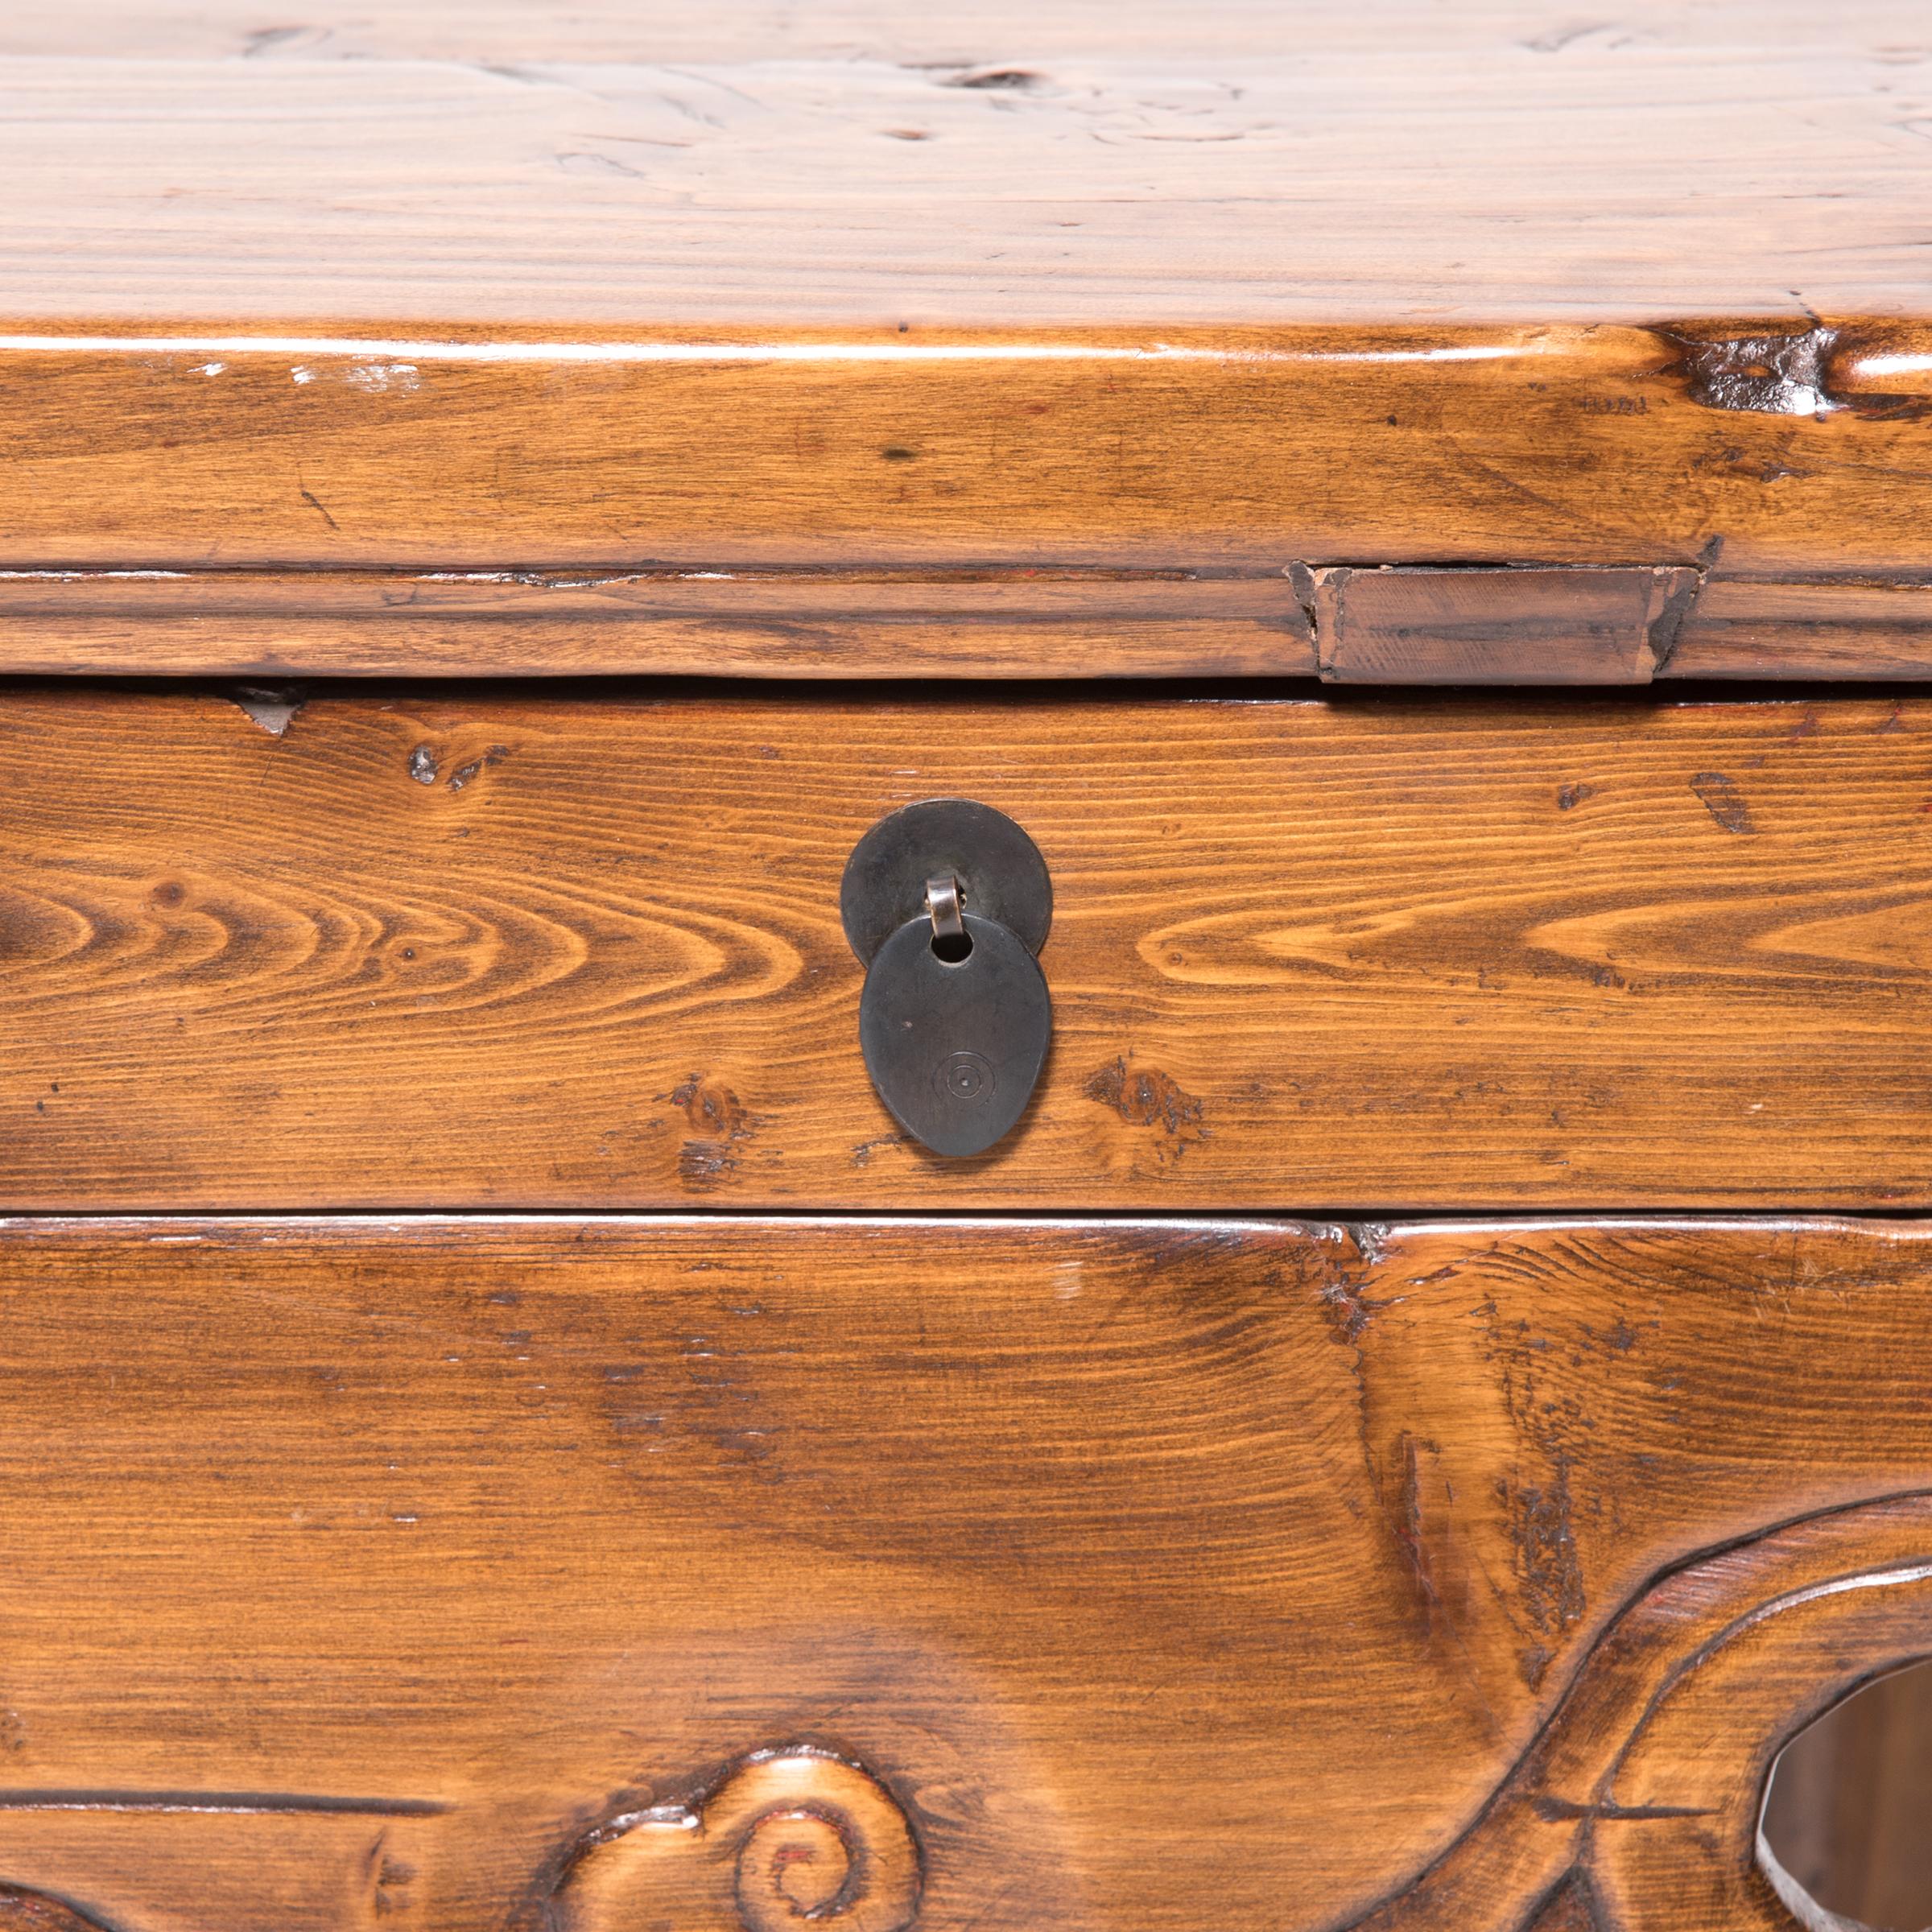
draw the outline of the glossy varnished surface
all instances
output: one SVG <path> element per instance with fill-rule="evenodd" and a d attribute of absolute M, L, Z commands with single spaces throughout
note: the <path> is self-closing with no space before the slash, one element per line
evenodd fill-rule
<path fill-rule="evenodd" d="M 1106 568 L 1158 570 L 1455 562 L 1680 566 L 1743 577 L 1922 574 L 1932 564 L 1922 503 L 1932 463 L 1932 323 L 1739 320 L 1702 312 L 1642 327 L 1543 324 L 1179 328 L 1157 312 L 1128 311 L 1104 327 L 705 329 L 648 315 L 628 328 L 551 324 L 488 330 L 308 316 L 276 324 L 172 323 L 132 329 L 87 316 L 0 328 L 0 564 L 11 570 L 399 569 L 407 572 L 779 571 Z M 147 599 L 151 579 L 108 579 Z"/>
<path fill-rule="evenodd" d="M 1312 620 L 1282 569 L 1262 566 L 1192 569 L 1129 567 L 860 568 L 844 569 L 332 570 L 27 571 L 0 573 L 0 671 L 47 675 L 217 676 L 283 680 L 291 674 L 373 678 L 623 674 L 815 679 L 1314 676 L 1317 666 Z M 1890 630 L 1858 641 L 1854 661 L 1874 658 Z M 1836 586 L 1823 592 L 1829 621 Z"/>
<path fill-rule="evenodd" d="M 845 1850 L 865 1876 L 848 1928 L 1149 1928 L 1515 1926 L 1574 1872 L 1645 1932 L 1760 1926 L 1748 1831 L 1769 1752 L 1840 1687 L 1932 1638 L 1923 1581 L 1925 1237 L 1901 1228 L 1833 1224 L 1401 1228 L 739 1222 L 12 1224 L 0 1239 L 8 1649 L 0 1882 L 52 1894 L 121 1932 L 303 1932 L 365 1926 L 732 1929 L 798 1924 L 761 1886 L 809 1899 Z"/>
<path fill-rule="evenodd" d="M 317 698 L 300 709 L 77 687 L 9 694 L 0 710 L 9 804 L 0 838 L 1 1196 L 16 1207 L 1013 1206 L 1104 1207 L 1918 1205 L 1932 1199 L 1932 1104 L 1923 1075 L 1932 879 L 1932 709 L 1912 699 L 1691 704 L 1616 697 L 1112 703 L 512 697 Z M 839 877 L 853 844 L 890 809 L 934 795 L 975 797 L 1018 819 L 1052 868 L 1054 1050 L 1034 1105 L 1013 1137 L 974 1162 L 938 1163 L 903 1141 L 869 1088 L 856 1038 L 861 972 L 839 929 Z"/>

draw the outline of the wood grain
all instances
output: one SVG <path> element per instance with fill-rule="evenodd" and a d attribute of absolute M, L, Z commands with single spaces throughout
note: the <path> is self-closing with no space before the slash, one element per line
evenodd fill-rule
<path fill-rule="evenodd" d="M 1742 679 L 1785 676 L 1832 680 L 1920 679 L 1932 669 L 1932 581 L 1756 582 L 1713 576 L 1704 586 L 1682 630 L 1670 675 Z"/>
<path fill-rule="evenodd" d="M 1290 571 L 1476 564 L 1696 572 L 1743 600 L 1680 629 L 1681 675 L 1918 676 L 1926 662 L 1916 601 L 1932 568 L 1932 341 L 1918 155 L 1932 121 L 1932 55 L 1908 0 L 1863 0 L 1821 22 L 1786 1 L 1746 11 L 1648 0 L 1604 23 L 1554 23 L 1530 6 L 1222 6 L 1204 23 L 1142 0 L 910 20 L 873 0 L 635 8 L 320 5 L 279 26 L 234 6 L 23 0 L 0 20 L 0 671 L 126 675 L 1305 675 L 1307 620 L 1271 581 Z M 1576 682 L 1574 628 L 1541 637 L 1504 612 L 1530 677 Z"/>
<path fill-rule="evenodd" d="M 617 0 L 547 9 L 321 1 L 283 19 L 232 0 L 14 0 L 0 30 L 0 154 L 10 190 L 0 224 L 0 283 L 20 313 L 246 319 L 384 315 L 427 320 L 895 323 L 1641 321 L 1694 314 L 1926 313 L 1922 142 L 1932 94 L 1932 58 L 1914 0 L 1737 8 L 1645 0 L 1596 20 L 1534 6 L 1221 4 L 1203 21 L 1148 0 L 935 10 L 924 21 L 879 3 L 623 6 Z"/>
<path fill-rule="evenodd" d="M 1451 567 L 1369 572 L 1298 564 L 1245 568 L 1031 568 L 604 571 L 0 570 L 0 674 L 294 679 L 626 675 L 843 679 L 1314 677 L 1329 682 L 1578 683 L 1681 679 L 1918 681 L 1932 675 L 1932 583 L 1853 579 L 1748 580 L 1713 570 Z M 1377 636 L 1373 666 L 1351 650 L 1336 659 L 1332 609 L 1326 666 L 1316 645 L 1318 585 L 1430 581 L 1455 625 Z M 1648 621 L 1596 601 L 1596 580 L 1670 585 L 1660 616 Z"/>
<path fill-rule="evenodd" d="M 1897 576 L 1932 569 L 1924 496 L 1932 470 L 1932 326 L 1912 320 L 1824 326 L 1798 316 L 1781 325 L 1706 320 L 1663 327 L 1516 325 L 1179 329 L 1156 323 L 1074 330 L 778 328 L 738 335 L 670 324 L 619 330 L 480 330 L 315 323 L 249 331 L 179 325 L 147 333 L 78 323 L 0 328 L 0 568 L 32 572 L 288 568 L 592 572 L 1000 568 L 1286 571 L 1291 564 L 1542 564 L 1712 568 L 1743 576 Z"/>
<path fill-rule="evenodd" d="M 625 675 L 840 679 L 1307 676 L 1317 669 L 1310 619 L 1282 572 L 1010 569 L 956 571 L 360 572 L 31 572 L 0 573 L 0 672 L 63 675 L 444 677 Z"/>
<path fill-rule="evenodd" d="M 168 1932 L 635 1926 L 898 1926 L 1203 1932 L 1228 1925 L 1509 1927 L 1566 1886 L 1593 1888 L 1637 1932 L 1742 1932 L 1765 1921 L 1743 1817 L 1782 1740 L 1858 1675 L 1932 1645 L 1923 1228 L 1817 1222 L 1398 1227 L 758 1221 L 13 1222 L 0 1237 L 8 1647 L 0 1880 L 85 1915 L 0 1922 Z"/>
<path fill-rule="evenodd" d="M 515 0 L 402 0 L 376 14 L 349 0 L 316 0 L 300 10 L 307 27 L 263 31 L 246 0 L 17 0 L 0 23 L 0 55 L 39 58 L 97 55 L 104 46 L 137 60 L 370 61 L 630 64 L 655 59 L 687 64 L 852 59 L 864 49 L 907 68 L 977 69 L 998 52 L 1026 60 L 1080 55 L 1100 44 L 1153 57 L 1284 58 L 1323 52 L 1389 52 L 1396 27 L 1403 48 L 1437 55 L 1485 48 L 1592 60 L 1647 47 L 1781 56 L 1794 65 L 1885 36 L 1900 17 L 1891 0 L 1855 0 L 1828 17 L 1804 0 L 1761 0 L 1748 11 L 1684 4 L 1684 0 L 1636 0 L 1616 10 L 1616 23 L 1584 32 L 1553 29 L 1534 0 L 1475 0 L 1451 13 L 1421 5 L 1311 6 L 1288 16 L 1268 0 L 1224 0 L 1187 23 L 1155 7 L 1096 0 L 1058 0 L 1045 9 L 1020 0 L 983 0 L 969 18 L 903 9 L 890 0 L 728 0 L 711 8 L 667 4 L 642 20 L 627 0 L 580 0 L 537 14 Z M 1894 45 L 1885 49 L 1897 61 L 1912 49 Z"/>
<path fill-rule="evenodd" d="M 10 805 L 0 828 L 0 1199 L 15 1207 L 1096 1207 L 1922 1205 L 1932 1197 L 1932 1104 L 1926 1086 L 1931 706 L 1915 700 L 1686 704 L 1605 694 L 1586 710 L 1551 699 L 991 704 L 448 696 L 324 698 L 255 720 L 235 703 L 74 687 L 10 693 L 0 709 Z M 1053 869 L 1055 926 L 1041 957 L 1055 1002 L 1055 1043 L 1033 1109 L 990 1155 L 945 1164 L 906 1144 L 870 1089 L 856 1044 L 861 972 L 839 930 L 838 881 L 852 846 L 888 811 L 927 795 L 975 796 L 1019 820 Z"/>
<path fill-rule="evenodd" d="M 1699 573 L 1688 570 L 1496 570 L 1420 568 L 1364 571 L 1337 568 L 1297 574 L 1315 613 L 1319 668 L 1323 680 L 1340 683 L 1495 685 L 1542 683 L 1599 685 L 1647 684 L 1670 659 L 1686 614 L 1699 590 Z"/>
<path fill-rule="evenodd" d="M 1497 1900 L 1546 1901 L 1542 1932 L 1612 1927 L 1711 1926 L 1728 1932 L 1789 1932 L 1793 1922 L 1830 1932 L 1847 1922 L 1831 1920 L 1757 1839 L 1762 1803 L 1773 1762 L 1795 1727 L 1867 1676 L 1925 1653 L 1932 1601 L 1923 1554 L 1931 1513 L 1922 1496 L 1827 1515 L 1785 1527 L 1733 1552 L 1689 1566 L 1646 1594 L 1592 1655 L 1555 1719 L 1515 1767 L 1477 1826 L 1408 1886 L 1357 1922 L 1365 1932 L 1423 1932 L 1494 1922 Z"/>

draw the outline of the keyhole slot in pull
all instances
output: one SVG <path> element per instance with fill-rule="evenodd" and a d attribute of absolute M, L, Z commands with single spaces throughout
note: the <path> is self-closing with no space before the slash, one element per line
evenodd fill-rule
<path fill-rule="evenodd" d="M 964 894 L 956 875 L 944 873 L 928 879 L 926 889 L 926 905 L 932 930 L 931 948 L 935 957 L 946 965 L 960 965 L 971 957 L 974 942 L 964 923 L 962 910 Z"/>

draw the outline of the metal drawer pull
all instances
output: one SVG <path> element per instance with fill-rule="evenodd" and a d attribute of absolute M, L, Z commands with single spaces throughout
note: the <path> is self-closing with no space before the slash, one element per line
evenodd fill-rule
<path fill-rule="evenodd" d="M 909 806 L 880 821 L 861 840 L 847 863 L 841 889 L 841 914 L 848 938 L 868 972 L 860 1005 L 860 1039 L 868 1071 L 881 1098 L 902 1128 L 932 1152 L 956 1158 L 981 1154 L 1011 1130 L 1026 1108 L 1045 1059 L 1051 1030 L 1051 997 L 1035 955 L 1046 939 L 1051 919 L 1051 879 L 1033 840 L 1006 815 L 968 799 L 932 799 Z"/>

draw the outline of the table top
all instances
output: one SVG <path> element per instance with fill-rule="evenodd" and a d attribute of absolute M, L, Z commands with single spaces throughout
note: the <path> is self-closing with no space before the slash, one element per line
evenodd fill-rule
<path fill-rule="evenodd" d="M 1050 0 L 923 10 L 874 0 L 316 2 L 283 15 L 247 0 L 14 0 L 0 25 L 0 669 L 659 667 L 737 673 L 831 636 L 811 675 L 897 670 L 914 617 L 918 663 L 983 671 L 966 625 L 1026 618 L 998 660 L 1062 672 L 1069 635 L 1102 668 L 1146 671 L 1146 652 L 1117 643 L 1125 617 L 1166 647 L 1180 617 L 1198 630 L 1170 670 L 1304 673 L 1316 642 L 1290 578 L 1318 566 L 1535 564 L 1696 572 L 1695 622 L 1664 601 L 1684 661 L 1742 675 L 1915 675 L 1932 658 L 1931 19 L 1921 1 L 1643 1 L 1604 16 L 1518 2 Z M 581 605 L 613 602 L 629 643 L 581 651 Z"/>
<path fill-rule="evenodd" d="M 14 317 L 180 320 L 242 327 L 283 320 L 849 326 L 1643 322 L 1710 316 L 1920 316 L 1932 308 L 1932 21 L 1918 0 L 1736 6 L 1649 0 L 1604 14 L 1421 0 L 1227 1 L 1185 10 L 1142 0 L 1006 1 L 931 15 L 882 0 L 681 0 L 645 10 L 621 0 L 541 8 L 467 0 L 316 0 L 287 18 L 244 0 L 16 0 L 0 22 L 0 283 Z"/>

